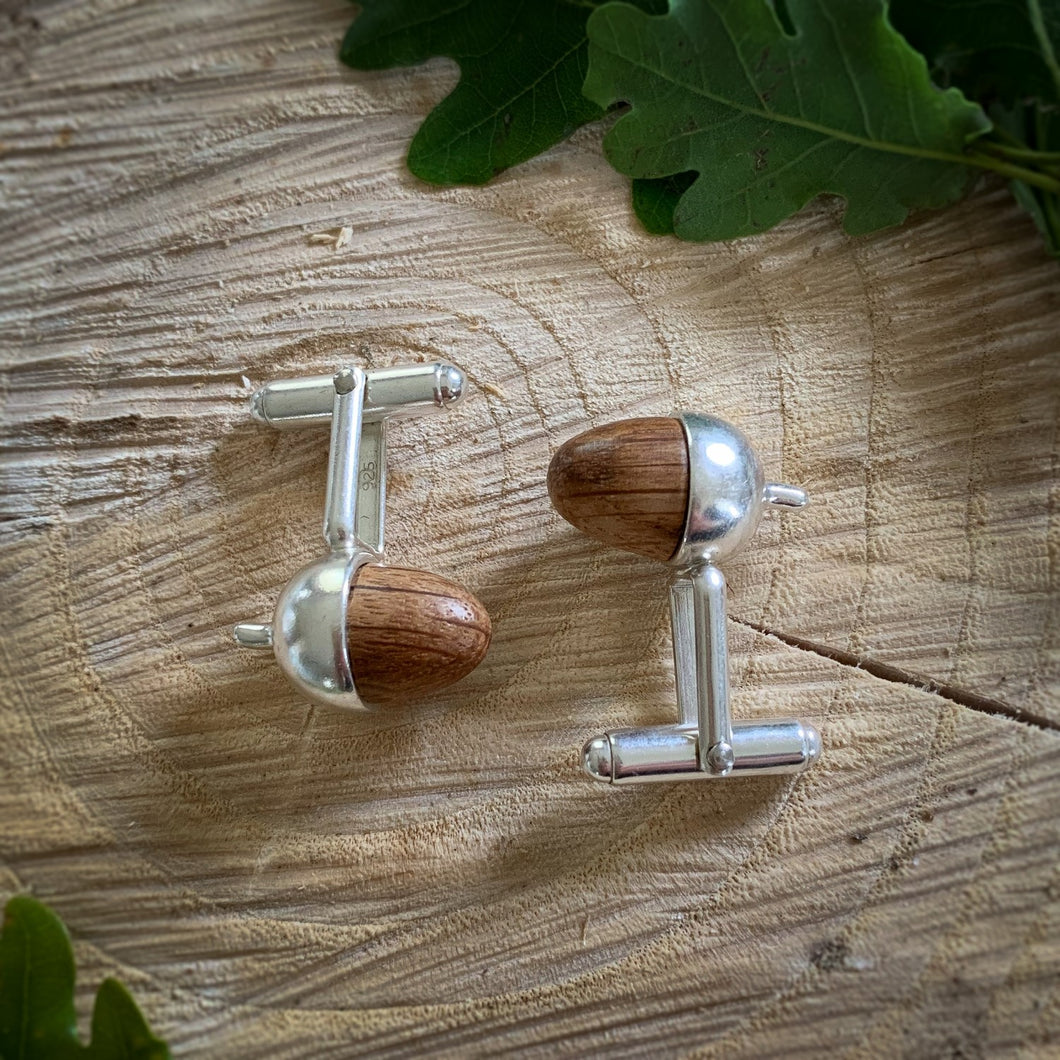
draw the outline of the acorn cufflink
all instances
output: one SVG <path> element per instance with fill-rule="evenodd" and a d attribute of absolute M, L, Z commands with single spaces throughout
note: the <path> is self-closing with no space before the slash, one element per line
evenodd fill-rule
<path fill-rule="evenodd" d="M 562 445 L 549 464 L 548 489 L 553 505 L 568 522 L 597 540 L 667 563 L 675 569 L 670 597 L 679 720 L 678 724 L 610 731 L 587 742 L 583 751 L 583 767 L 597 781 L 621 783 L 801 772 L 820 756 L 820 735 L 809 723 L 793 718 L 732 721 L 729 708 L 725 578 L 718 566 L 750 542 L 766 505 L 799 509 L 807 503 L 806 493 L 795 487 L 767 483 L 747 436 L 725 421 L 708 415 L 686 413 L 676 418 L 632 418 L 587 431 Z"/>
<path fill-rule="evenodd" d="M 488 614 L 480 602 L 462 587 L 424 570 L 383 566 L 386 466 L 386 427 L 388 420 L 438 412 L 458 405 L 465 391 L 464 373 L 450 364 L 436 363 L 367 370 L 353 366 L 343 367 L 335 374 L 269 382 L 251 398 L 251 414 L 260 422 L 281 429 L 331 425 L 324 526 L 327 554 L 297 572 L 280 594 L 271 624 L 241 623 L 234 630 L 237 642 L 244 647 L 272 648 L 281 668 L 298 691 L 314 702 L 353 711 L 432 692 L 465 676 L 483 659 L 492 632 Z"/>

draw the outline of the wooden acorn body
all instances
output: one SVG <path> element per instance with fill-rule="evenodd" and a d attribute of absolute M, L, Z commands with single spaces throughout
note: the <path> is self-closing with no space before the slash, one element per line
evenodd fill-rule
<path fill-rule="evenodd" d="M 563 518 L 593 539 L 663 562 L 669 561 L 681 543 L 687 517 L 689 490 L 689 456 L 685 431 L 679 419 L 652 417 L 623 420 L 592 429 L 565 442 L 554 455 L 549 467 L 547 485 L 552 504 Z"/>
<path fill-rule="evenodd" d="M 466 589 L 433 573 L 416 569 L 368 564 L 359 568 L 351 589 L 347 614 L 347 637 L 351 666 L 358 694 L 368 704 L 395 703 L 432 693 L 466 676 L 479 664 L 487 651 L 491 636 L 491 622 L 485 607 Z"/>

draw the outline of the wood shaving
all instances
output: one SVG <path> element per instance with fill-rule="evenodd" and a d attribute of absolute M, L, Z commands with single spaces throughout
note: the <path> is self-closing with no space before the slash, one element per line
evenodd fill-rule
<path fill-rule="evenodd" d="M 336 251 L 351 243 L 353 231 L 351 226 L 343 226 L 338 229 L 309 234 L 308 241 L 313 244 L 320 245 L 330 244 Z"/>

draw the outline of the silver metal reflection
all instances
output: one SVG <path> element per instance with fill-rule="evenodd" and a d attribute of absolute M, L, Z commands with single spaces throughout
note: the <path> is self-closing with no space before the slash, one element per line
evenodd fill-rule
<path fill-rule="evenodd" d="M 725 577 L 716 562 L 731 557 L 750 541 L 766 504 L 800 509 L 809 501 L 804 491 L 792 486 L 765 483 L 761 466 L 747 437 L 735 427 L 714 417 L 686 412 L 681 418 L 689 454 L 689 500 L 682 538 L 669 563 L 677 569 L 671 584 L 671 616 L 679 721 L 677 725 L 609 731 L 588 741 L 583 749 L 583 768 L 596 781 L 621 783 L 801 772 L 818 759 L 821 749 L 820 735 L 811 725 L 797 719 L 732 722 L 729 704 Z"/>
<path fill-rule="evenodd" d="M 583 764 L 592 778 L 620 784 L 702 779 L 704 775 L 698 753 L 699 740 L 696 728 L 674 725 L 613 730 L 588 742 L 583 752 Z M 732 729 L 733 766 L 728 776 L 783 774 L 803 771 L 819 758 L 821 749 L 820 736 L 813 727 L 796 718 L 733 722 Z"/>
<path fill-rule="evenodd" d="M 456 405 L 463 399 L 466 383 L 464 373 L 453 365 L 443 362 L 388 367 L 366 371 L 363 422 L 370 423 L 388 418 L 405 418 Z M 260 388 L 251 399 L 251 413 L 259 421 L 280 429 L 329 424 L 331 418 L 334 393 L 333 378 L 330 374 L 274 381 Z"/>
<path fill-rule="evenodd" d="M 243 647 L 272 648 L 283 671 L 303 695 L 316 702 L 351 711 L 368 711 L 356 690 L 348 649 L 347 612 L 351 587 L 360 567 L 383 558 L 386 466 L 385 421 L 387 417 L 405 417 L 452 407 L 462 399 L 465 388 L 464 374 L 451 364 L 435 363 L 369 370 L 347 365 L 332 376 L 277 381 L 260 388 L 251 399 L 251 413 L 260 421 L 281 429 L 328 424 L 331 428 L 323 534 L 330 552 L 296 573 L 280 594 L 271 625 L 244 621 L 233 628 L 236 641 Z"/>

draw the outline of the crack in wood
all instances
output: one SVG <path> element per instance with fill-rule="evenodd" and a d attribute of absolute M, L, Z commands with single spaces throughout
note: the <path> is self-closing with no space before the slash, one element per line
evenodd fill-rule
<path fill-rule="evenodd" d="M 884 663 L 841 649 L 785 633 L 755 622 L 730 616 L 733 621 L 756 632 L 773 637 L 787 645 L 862 671 L 870 675 L 893 683 L 909 685 L 980 713 L 1003 717 L 1048 731 L 1060 732 L 1060 723 L 1039 714 L 1017 708 L 998 700 Z"/>

